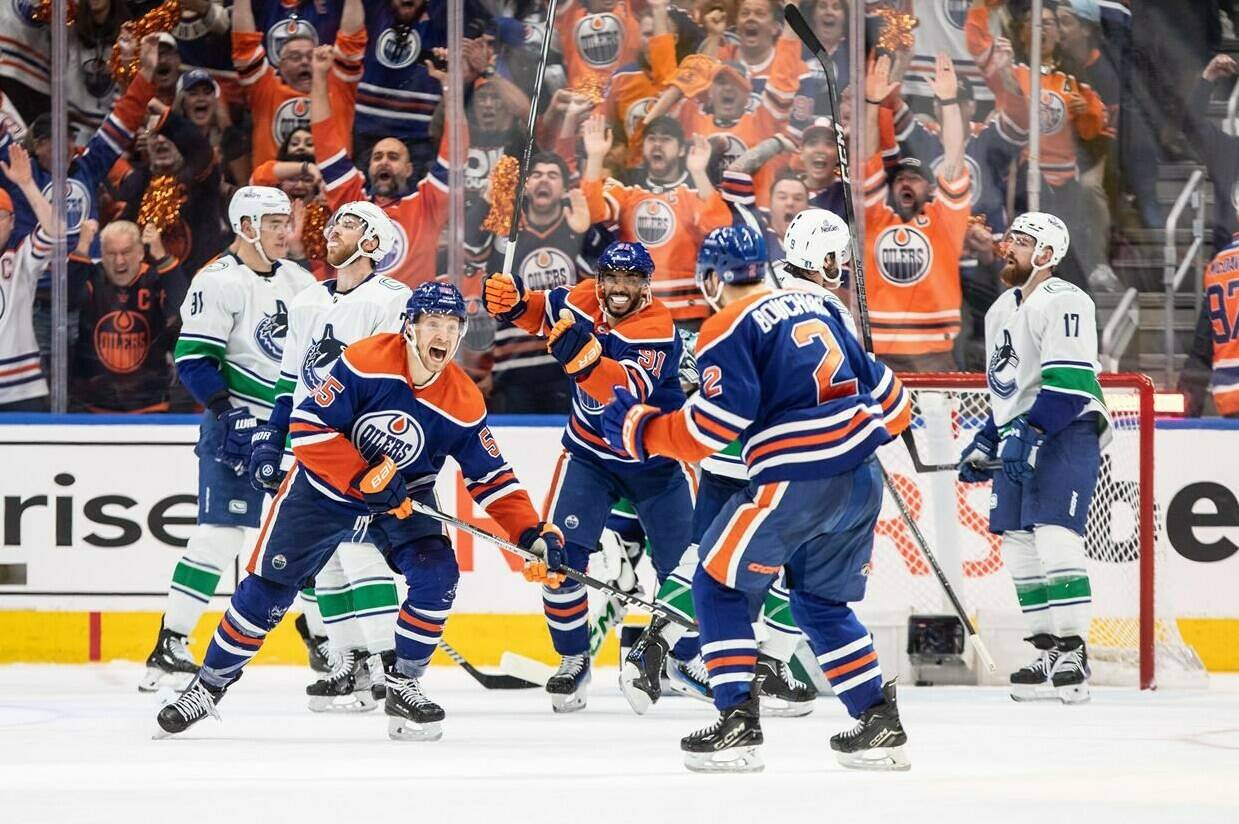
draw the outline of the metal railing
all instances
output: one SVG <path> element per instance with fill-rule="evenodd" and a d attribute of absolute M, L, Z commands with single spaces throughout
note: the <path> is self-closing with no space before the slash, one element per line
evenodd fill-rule
<path fill-rule="evenodd" d="M 1204 172 L 1198 168 L 1191 175 L 1180 192 L 1166 221 L 1163 256 L 1165 299 L 1165 386 L 1169 387 L 1174 379 L 1175 333 L 1174 317 L 1175 313 L 1175 292 L 1193 266 L 1204 243 L 1204 195 L 1202 187 Z M 1192 223 L 1192 241 L 1181 260 L 1178 255 L 1175 235 L 1179 218 L 1189 202 L 1195 213 Z M 1195 268 L 1199 281 L 1200 269 L 1198 264 Z"/>
<path fill-rule="evenodd" d="M 1239 82 L 1236 82 L 1227 101 L 1226 114 L 1222 126 L 1223 131 L 1229 135 L 1235 135 L 1237 131 L 1235 119 L 1238 111 L 1239 113 Z"/>
<path fill-rule="evenodd" d="M 1139 291 L 1133 287 L 1126 290 L 1103 329 L 1101 339 L 1101 369 L 1106 372 L 1117 372 L 1123 355 L 1139 326 Z"/>

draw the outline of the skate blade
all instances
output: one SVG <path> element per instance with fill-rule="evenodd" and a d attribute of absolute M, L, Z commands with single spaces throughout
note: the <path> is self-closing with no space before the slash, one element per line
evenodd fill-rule
<path fill-rule="evenodd" d="M 746 747 L 736 747 L 712 753 L 704 753 L 684 752 L 684 763 L 688 770 L 699 773 L 753 773 L 763 771 L 765 765 L 758 751 L 758 747 L 755 745 Z"/>
<path fill-rule="evenodd" d="M 583 688 L 576 692 L 569 694 L 550 694 L 553 711 L 558 714 L 570 713 L 584 709 L 588 702 Z"/>
<path fill-rule="evenodd" d="M 372 711 L 378 707 L 377 703 L 367 689 L 366 691 L 343 696 L 310 696 L 307 704 L 309 711 L 317 713 L 360 713 Z"/>
<path fill-rule="evenodd" d="M 1089 687 L 1087 683 L 1055 688 L 1056 692 L 1056 697 L 1064 704 L 1069 705 L 1082 704 L 1090 702 L 1091 698 Z"/>
<path fill-rule="evenodd" d="M 696 684 L 676 676 L 670 676 L 668 680 L 670 689 L 674 693 L 699 700 L 711 704 L 713 700 L 711 695 L 701 690 Z"/>
<path fill-rule="evenodd" d="M 138 685 L 138 691 L 142 693 L 152 693 L 159 692 L 164 689 L 171 689 L 177 692 L 183 692 L 194 678 L 195 673 L 171 673 L 158 668 L 148 667 Z"/>
<path fill-rule="evenodd" d="M 653 696 L 638 687 L 636 682 L 640 679 L 640 670 L 633 664 L 625 662 L 621 668 L 619 679 L 621 691 L 633 711 L 638 715 L 644 715 L 657 700 L 657 696 Z"/>
<path fill-rule="evenodd" d="M 785 717 L 802 717 L 812 713 L 815 706 L 815 701 L 799 702 L 792 702 L 784 699 L 762 696 L 759 701 L 762 716 Z"/>
<path fill-rule="evenodd" d="M 389 739 L 400 741 L 438 741 L 443 737 L 442 723 L 437 721 L 420 724 L 399 716 L 389 716 Z"/>
<path fill-rule="evenodd" d="M 836 757 L 840 765 L 850 769 L 870 771 L 905 771 L 910 770 L 910 762 L 902 745 L 894 747 L 880 747 L 853 753 L 836 752 Z"/>
<path fill-rule="evenodd" d="M 1057 692 L 1050 682 L 1044 684 L 1036 685 L 1011 685 L 1010 696 L 1014 702 L 1027 702 L 1055 700 L 1059 697 Z"/>

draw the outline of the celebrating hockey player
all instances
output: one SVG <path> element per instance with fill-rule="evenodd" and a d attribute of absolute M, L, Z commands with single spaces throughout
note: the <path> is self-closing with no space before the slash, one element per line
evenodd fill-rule
<path fill-rule="evenodd" d="M 183 326 L 174 353 L 179 379 L 205 408 L 196 453 L 199 458 L 198 519 L 184 554 L 174 570 L 160 632 L 138 690 L 153 691 L 163 685 L 184 687 L 198 668 L 184 646 L 224 573 L 240 552 L 247 537 L 242 528 L 259 526 L 264 495 L 251 487 L 244 473 L 255 428 L 271 414 L 288 328 L 288 308 L 299 293 L 316 283 L 311 273 L 285 259 L 292 231 L 291 204 L 286 194 L 277 188 L 251 186 L 238 189 L 229 204 L 229 218 L 236 237 L 227 252 L 201 270 L 194 278 L 181 310 Z"/>
<path fill-rule="evenodd" d="M 164 734 L 180 733 L 207 715 L 218 716 L 216 705 L 283 616 L 305 578 L 314 576 L 341 543 L 367 535 L 410 585 L 395 628 L 395 658 L 387 674 L 386 705 L 390 737 L 399 740 L 438 740 L 445 711 L 424 694 L 421 679 L 440 638 L 455 596 L 459 572 L 454 553 L 440 522 L 414 512 L 410 498 L 434 507 L 434 482 L 447 456 L 459 463 L 469 493 L 513 540 L 532 551 L 554 559 L 564 553 L 557 529 L 542 522 L 488 429 L 483 397 L 462 369 L 451 363 L 466 329 L 466 307 L 458 290 L 452 284 L 433 282 L 420 285 L 409 299 L 402 334 L 379 334 L 350 345 L 312 394 L 299 403 L 290 420 L 295 462 L 277 492 L 247 568 L 251 574 L 240 583 L 208 649 L 198 677 L 177 701 L 160 710 L 157 721 Z"/>
<path fill-rule="evenodd" d="M 1010 287 L 987 312 L 985 324 L 991 415 L 962 456 L 959 475 L 964 482 L 981 482 L 993 478 L 989 530 L 1002 536 L 1002 558 L 1011 576 L 1038 658 L 1010 676 L 1013 699 L 1058 698 L 1067 704 L 1089 700 L 1086 640 L 1091 618 L 1091 586 L 1085 567 L 1085 525 L 1101 465 L 1100 451 L 1111 437 L 1109 417 L 1099 382 L 1098 344 L 1094 303 L 1083 290 L 1055 276 L 1055 268 L 1068 252 L 1069 236 L 1066 226 L 1054 215 L 1032 211 L 1015 218 L 1006 235 L 1003 280 Z M 998 458 L 1003 463 L 1000 473 L 984 468 L 985 462 Z"/>
<path fill-rule="evenodd" d="M 397 246 L 397 229 L 380 207 L 363 200 L 341 205 L 325 228 L 327 261 L 335 270 L 336 277 L 303 292 L 289 309 L 288 338 L 275 391 L 276 405 L 269 422 L 254 433 L 249 475 L 255 486 L 274 493 L 282 480 L 280 470 L 290 411 L 317 390 L 347 345 L 379 333 L 401 331 L 410 289 L 393 279 L 376 273 L 376 268 Z M 392 629 L 400 604 L 388 564 L 373 546 L 349 540 L 331 557 L 313 583 L 335 665 L 330 674 L 306 688 L 311 711 L 366 711 L 374 708 L 382 696 L 382 666 L 373 655 L 393 657 Z"/>
<path fill-rule="evenodd" d="M 870 635 L 847 604 L 862 599 L 882 495 L 881 476 L 873 452 L 909 425 L 911 404 L 892 371 L 863 351 L 826 298 L 803 291 L 771 291 L 764 283 L 765 242 L 755 230 L 743 226 L 717 230 L 702 250 L 696 272 L 701 291 L 716 313 L 703 324 L 696 347 L 702 387 L 680 411 L 661 412 L 621 386 L 603 413 L 602 426 L 609 445 L 643 461 L 656 454 L 698 461 L 739 438 L 750 478 L 747 486 L 728 499 L 703 533 L 692 592 L 701 632 L 701 650 L 720 717 L 715 723 L 681 740 L 687 767 L 700 771 L 752 771 L 761 769 L 759 699 L 754 683 L 757 647 L 750 619 L 750 598 L 763 596 L 781 567 L 785 568 L 796 622 L 808 636 L 828 681 L 858 725 L 831 738 L 831 746 L 844 766 L 873 769 L 907 769 L 893 682 L 884 685 Z"/>
<path fill-rule="evenodd" d="M 598 278 L 546 291 L 527 291 L 518 276 L 494 275 L 486 280 L 486 309 L 497 318 L 547 338 L 549 350 L 574 382 L 574 401 L 544 513 L 565 534 L 565 556 L 547 561 L 583 570 L 596 546 L 613 503 L 622 498 L 631 502 L 649 539 L 654 567 L 661 583 L 684 562 L 686 580 L 692 568 L 686 553 L 690 535 L 687 515 L 693 505 L 689 471 L 675 460 L 659 457 L 639 460 L 608 445 L 601 435 L 600 414 L 619 386 L 658 409 L 676 409 L 685 402 L 677 372 L 682 347 L 669 310 L 650 294 L 654 263 L 641 243 L 616 242 L 607 247 L 598 259 Z M 554 647 L 563 659 L 547 686 L 556 713 L 583 709 L 590 675 L 587 591 L 533 563 L 526 568 L 527 578 L 544 581 L 544 608 Z M 687 694 L 702 695 L 706 689 L 704 671 L 696 654 L 696 635 L 685 635 L 672 651 L 666 670 L 673 685 Z M 687 586 L 679 597 L 688 600 Z"/>

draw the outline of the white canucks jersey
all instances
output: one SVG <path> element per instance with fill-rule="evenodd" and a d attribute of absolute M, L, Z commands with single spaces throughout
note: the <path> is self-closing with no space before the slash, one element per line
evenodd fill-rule
<path fill-rule="evenodd" d="M 1031 409 L 1039 393 L 1045 391 L 1085 398 L 1087 402 L 1079 415 L 1098 412 L 1106 424 L 1102 447 L 1109 439 L 1109 418 L 1099 381 L 1098 342 L 1095 304 L 1086 293 L 1062 279 L 1052 277 L 1037 285 L 1027 296 L 1020 287 L 1008 289 L 992 305 L 985 317 L 986 345 L 989 355 L 987 378 L 994 421 L 1000 428 Z"/>
<path fill-rule="evenodd" d="M 45 396 L 50 392 L 41 367 L 39 350 L 33 326 L 33 306 L 38 280 L 49 262 L 52 249 L 52 240 L 39 226 L 14 249 L 9 249 L 0 254 L 0 405 Z"/>
<path fill-rule="evenodd" d="M 257 419 L 266 420 L 271 412 L 288 330 L 288 311 L 295 297 L 317 283 L 312 274 L 302 267 L 287 260 L 277 260 L 270 275 L 257 274 L 232 253 L 227 252 L 200 270 L 193 279 L 181 309 L 182 330 L 175 349 L 175 359 L 178 363 L 196 358 L 210 358 L 217 362 L 228 389 L 233 407 L 246 407 Z"/>
<path fill-rule="evenodd" d="M 320 283 L 300 295 L 290 309 L 288 338 L 281 367 L 276 395 L 291 394 L 294 409 L 324 380 L 346 346 L 376 334 L 402 331 L 404 309 L 412 291 L 400 282 L 380 275 L 373 275 L 346 293 L 337 293 L 334 280 Z"/>

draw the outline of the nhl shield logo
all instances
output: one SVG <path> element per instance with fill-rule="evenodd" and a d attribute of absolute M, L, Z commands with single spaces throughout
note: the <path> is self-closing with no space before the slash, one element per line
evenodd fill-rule
<path fill-rule="evenodd" d="M 623 28 L 618 18 L 609 12 L 584 16 L 577 24 L 574 35 L 578 48 L 578 52 L 587 64 L 594 68 L 606 68 L 615 63 L 619 56 L 623 35 Z"/>
<path fill-rule="evenodd" d="M 282 144 L 296 129 L 310 129 L 310 102 L 308 97 L 296 97 L 286 101 L 277 108 L 272 121 L 272 133 L 275 143 Z"/>
<path fill-rule="evenodd" d="M 658 198 L 649 198 L 640 204 L 636 210 L 634 231 L 636 239 L 648 247 L 657 247 L 666 243 L 673 236 L 676 221 L 674 213 L 667 203 Z"/>
<path fill-rule="evenodd" d="M 282 358 L 284 343 L 288 329 L 288 314 L 286 304 L 281 300 L 277 300 L 274 312 L 265 314 L 255 328 L 254 335 L 256 344 L 267 357 L 278 363 Z"/>
<path fill-rule="evenodd" d="M 526 288 L 542 291 L 572 284 L 575 266 L 571 259 L 560 249 L 553 247 L 542 247 L 525 257 L 520 266 L 519 272 Z"/>
<path fill-rule="evenodd" d="M 924 278 L 931 269 L 933 256 L 932 248 L 926 236 L 916 227 L 909 225 L 900 225 L 886 229 L 879 235 L 875 245 L 875 258 L 880 275 L 888 282 L 900 286 L 912 285 Z"/>
<path fill-rule="evenodd" d="M 406 68 L 414 63 L 420 55 L 421 47 L 420 35 L 416 29 L 409 28 L 403 32 L 394 28 L 388 28 L 380 34 L 375 46 L 375 55 L 379 62 L 387 68 L 396 69 Z"/>
<path fill-rule="evenodd" d="M 294 15 L 278 22 L 269 28 L 265 40 L 265 46 L 269 61 L 274 65 L 278 65 L 283 48 L 290 40 L 298 38 L 309 38 L 315 46 L 319 45 L 318 33 L 312 24 L 306 19 Z"/>
<path fill-rule="evenodd" d="M 307 389 L 317 387 L 329 372 L 332 366 L 344 351 L 346 344 L 335 337 L 332 324 L 326 324 L 321 337 L 312 341 L 305 354 L 301 368 L 301 378 Z"/>
<path fill-rule="evenodd" d="M 363 415 L 354 426 L 352 440 L 355 448 L 370 464 L 384 456 L 391 457 L 398 467 L 403 468 L 411 464 L 421 453 L 425 443 L 424 433 L 416 419 L 404 411 L 396 410 L 387 410 Z"/>
<path fill-rule="evenodd" d="M 987 382 L 990 388 L 998 397 L 1006 399 L 1014 395 L 1018 388 L 1016 375 L 1020 359 L 1015 351 L 1009 331 L 1004 330 L 1002 343 L 995 349 L 989 361 L 987 372 Z"/>

